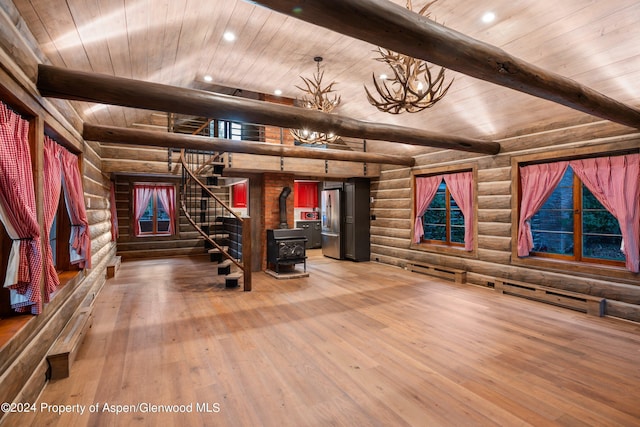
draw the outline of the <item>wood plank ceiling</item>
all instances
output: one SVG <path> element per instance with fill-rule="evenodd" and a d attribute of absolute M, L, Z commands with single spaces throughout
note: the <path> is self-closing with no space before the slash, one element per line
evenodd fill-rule
<path fill-rule="evenodd" d="M 565 125 L 600 120 L 581 112 L 451 71 L 446 76 L 456 79 L 442 102 L 422 113 L 394 115 L 379 112 L 367 102 L 363 86 L 372 87 L 372 74 L 386 72 L 383 65 L 374 60 L 374 46 L 275 12 L 242 0 L 210 0 L 206 2 L 191 0 L 68 0 L 64 3 L 45 0 L 13 0 L 51 65 L 185 87 L 215 90 L 220 87 L 270 94 L 279 88 L 285 97 L 295 98 L 303 95 L 295 86 L 301 84 L 300 75 L 310 77 L 316 70 L 313 56 L 322 56 L 326 82 L 334 81 L 343 102 L 334 112 L 354 119 L 394 124 L 489 141 Z M 438 0 L 430 9 L 435 20 L 457 31 L 500 48 L 523 60 L 571 79 L 631 106 L 640 106 L 640 8 L 638 0 L 596 0 L 532 1 L 491 0 L 480 2 L 457 0 Z M 93 124 L 129 127 L 161 122 L 162 116 L 146 111 L 76 102 L 77 109 L 85 120 Z M 415 155 L 425 148 L 393 143 L 376 142 L 369 145 L 373 151 Z M 481 18 L 489 10 L 497 16 L 492 23 L 484 23 Z M 223 36 L 228 30 L 236 35 L 235 41 L 227 41 Z M 426 2 L 415 0 L 412 4 L 417 11 Z M 213 76 L 211 84 L 204 81 L 204 75 Z M 393 0 L 404 6 L 405 0 Z"/>

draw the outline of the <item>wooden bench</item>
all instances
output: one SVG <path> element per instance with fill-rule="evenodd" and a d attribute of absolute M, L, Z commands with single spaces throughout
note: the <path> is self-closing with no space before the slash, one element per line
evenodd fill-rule
<path fill-rule="evenodd" d="M 408 271 L 418 272 L 434 276 L 451 280 L 461 284 L 466 283 L 466 271 L 459 269 L 443 266 L 424 263 L 410 262 L 405 265 Z"/>
<path fill-rule="evenodd" d="M 242 276 L 242 272 L 235 272 L 225 276 L 225 287 L 228 288 L 235 288 L 239 286 L 239 280 Z"/>
<path fill-rule="evenodd" d="M 92 306 L 82 308 L 76 311 L 54 343 L 47 354 L 47 358 L 50 368 L 50 377 L 52 380 L 66 378 L 70 375 L 70 369 L 79 348 L 92 322 Z"/>
<path fill-rule="evenodd" d="M 115 277 L 115 275 L 121 264 L 121 256 L 114 256 L 112 260 L 107 264 L 106 272 L 107 276 L 107 278 L 111 278 Z"/>
<path fill-rule="evenodd" d="M 495 290 L 502 293 L 520 296 L 569 308 L 584 312 L 591 315 L 600 316 L 604 316 L 606 307 L 606 300 L 605 298 L 583 294 L 570 291 L 507 279 L 495 278 L 494 282 Z"/>

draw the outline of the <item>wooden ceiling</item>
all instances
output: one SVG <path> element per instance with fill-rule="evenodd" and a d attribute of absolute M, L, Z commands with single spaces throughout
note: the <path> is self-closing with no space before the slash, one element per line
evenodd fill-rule
<path fill-rule="evenodd" d="M 279 88 L 289 98 L 300 97 L 300 75 L 310 77 L 316 70 L 315 56 L 322 56 L 326 82 L 337 81 L 335 88 L 343 100 L 335 112 L 354 119 L 400 125 L 488 141 L 600 119 L 566 107 L 449 70 L 446 79 L 455 79 L 451 89 L 442 101 L 421 113 L 394 115 L 379 112 L 367 102 L 363 84 L 372 87 L 372 74 L 385 72 L 383 65 L 375 60 L 375 46 L 241 0 L 68 0 L 64 3 L 45 0 L 13 0 L 51 65 L 185 87 L 215 90 L 221 87 L 270 94 Z M 546 70 L 565 76 L 621 102 L 638 107 L 640 102 L 640 3 L 636 0 L 594 0 L 532 1 L 490 0 L 479 2 L 460 0 L 440 0 L 431 6 L 432 18 L 452 29 L 500 48 L 512 55 Z M 93 124 L 132 127 L 161 122 L 163 115 L 128 108 L 73 102 L 82 118 Z M 416 154 L 425 148 L 395 143 L 369 143 L 369 150 L 400 154 Z M 481 18 L 488 10 L 496 14 L 495 22 L 485 24 Z M 223 36 L 229 30 L 237 36 L 235 41 L 226 41 Z M 425 1 L 413 0 L 414 11 L 423 6 Z M 205 74 L 213 77 L 211 84 L 204 81 Z M 393 0 L 404 7 L 405 0 Z"/>

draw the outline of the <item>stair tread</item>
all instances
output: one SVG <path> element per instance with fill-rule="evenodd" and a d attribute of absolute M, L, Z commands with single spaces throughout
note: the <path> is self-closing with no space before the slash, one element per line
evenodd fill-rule
<path fill-rule="evenodd" d="M 213 249 L 209 249 L 208 252 L 209 254 L 216 253 L 220 253 L 221 251 L 217 248 L 211 248 Z M 227 252 L 229 248 L 228 246 L 224 246 L 223 249 L 226 253 Z"/>

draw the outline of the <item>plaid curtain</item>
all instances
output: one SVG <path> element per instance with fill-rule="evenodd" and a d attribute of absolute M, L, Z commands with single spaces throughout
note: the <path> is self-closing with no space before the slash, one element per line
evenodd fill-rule
<path fill-rule="evenodd" d="M 45 224 L 43 240 L 45 241 L 44 247 L 45 283 L 43 300 L 46 303 L 50 301 L 50 296 L 57 288 L 59 284 L 59 278 L 53 262 L 52 248 L 49 243 L 50 239 L 50 232 L 59 204 L 62 178 L 61 177 L 61 163 L 60 156 L 62 148 L 57 143 L 47 136 L 44 136 L 44 165 L 43 172 L 44 184 L 43 188 L 44 198 L 44 220 Z"/>
<path fill-rule="evenodd" d="M 30 124 L 0 101 L 0 218 L 13 242 L 6 273 L 4 286 L 10 290 L 12 308 L 19 312 L 30 312 L 38 315 L 42 309 L 40 282 L 42 275 L 42 260 L 40 251 L 41 245 L 39 227 L 37 220 L 34 184 L 28 134 Z"/>
<path fill-rule="evenodd" d="M 72 223 L 71 235 L 69 242 L 70 246 L 71 264 L 78 264 L 80 268 L 91 268 L 91 243 L 84 199 L 84 195 L 78 162 L 78 157 L 64 148 L 61 152 L 61 159 L 63 174 L 63 184 L 65 200 L 69 217 Z"/>

